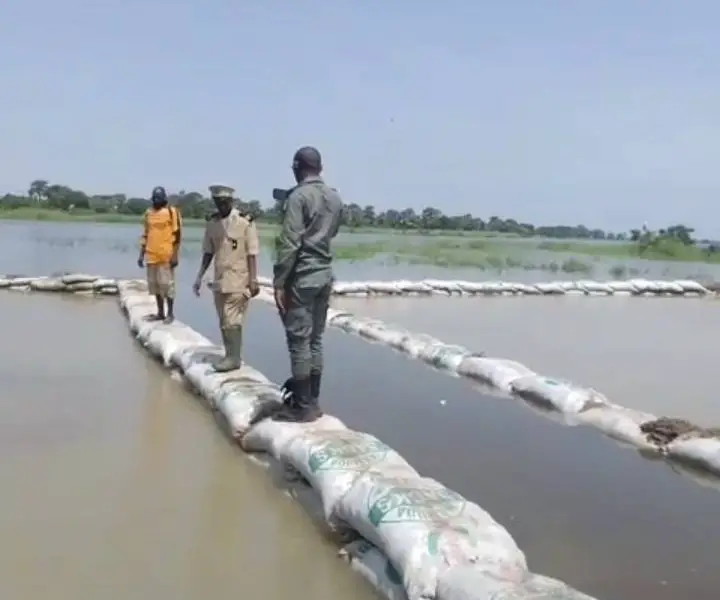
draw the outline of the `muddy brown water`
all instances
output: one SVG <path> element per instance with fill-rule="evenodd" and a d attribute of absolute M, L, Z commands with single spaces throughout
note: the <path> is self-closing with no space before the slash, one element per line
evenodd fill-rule
<path fill-rule="evenodd" d="M 1 292 L 0 383 L 0 598 L 27 598 L 130 597 L 236 597 L 245 593 L 271 598 L 370 598 L 374 595 L 348 571 L 299 508 L 277 491 L 267 476 L 224 439 L 207 411 L 132 343 L 114 302 Z M 717 598 L 720 576 L 715 555 L 720 528 L 718 491 L 697 486 L 662 463 L 649 461 L 586 428 L 563 427 L 538 416 L 522 404 L 481 394 L 462 381 L 333 329 L 327 335 L 328 366 L 323 398 L 328 409 L 355 428 L 371 432 L 398 449 L 424 474 L 437 478 L 482 505 L 517 538 L 534 570 L 557 577 L 604 600 L 669 600 L 685 594 L 698 600 Z M 516 341 L 501 354 L 540 368 L 531 358 L 554 353 L 557 367 L 547 373 L 573 377 L 568 369 L 588 358 L 612 361 L 629 339 L 626 333 L 644 309 L 621 310 L 643 300 L 598 299 L 597 309 L 562 318 L 569 309 L 536 308 L 537 299 L 498 299 L 495 312 L 479 318 L 475 304 L 458 304 L 442 309 L 407 303 L 407 325 L 485 351 L 499 346 L 467 342 L 488 339 L 494 322 L 506 316 L 505 338 Z M 5 272 L 43 274 L 58 270 L 88 270 L 99 273 L 134 275 L 133 253 L 91 252 L 33 246 L 24 265 L 17 265 L 18 253 L 5 254 Z M 288 364 L 282 331 L 272 309 L 257 304 L 248 315 L 247 360 L 277 382 L 287 377 Z M 181 267 L 178 309 L 183 321 L 218 341 L 211 298 L 194 299 L 188 291 L 196 264 Z M 589 329 L 582 319 L 605 320 L 602 349 L 585 356 L 563 341 L 566 329 Z M 644 326 L 653 339 L 677 340 L 674 329 L 684 301 Z M 604 391 L 616 375 L 632 383 L 632 361 L 625 359 L 606 371 L 598 387 Z M 701 327 L 677 350 L 697 348 Z M 454 329 L 445 327 L 450 309 L 456 313 Z M 527 358 L 513 350 L 532 347 L 535 354 Z M 654 370 L 647 366 L 637 380 L 642 383 Z M 547 334 L 561 341 L 547 351 Z M 668 365 L 655 363 L 655 370 L 667 374 Z M 694 403 L 694 391 L 679 405 Z"/>
<path fill-rule="evenodd" d="M 335 308 L 397 324 L 416 332 L 428 333 L 448 343 L 462 345 L 474 351 L 519 361 L 541 374 L 567 379 L 598 390 L 615 403 L 660 415 L 684 418 L 707 427 L 720 426 L 720 403 L 718 399 L 716 332 L 720 330 L 720 300 L 715 299 L 567 297 L 466 297 L 335 299 Z"/>
<path fill-rule="evenodd" d="M 100 302 L 4 292 L 0 296 L 0 389 L 0 597 L 9 599 L 174 598 L 178 600 L 255 598 L 346 599 L 367 600 L 375 596 L 335 557 L 335 549 L 322 540 L 297 506 L 271 486 L 267 476 L 227 441 L 198 401 L 134 345 L 114 301 Z"/>

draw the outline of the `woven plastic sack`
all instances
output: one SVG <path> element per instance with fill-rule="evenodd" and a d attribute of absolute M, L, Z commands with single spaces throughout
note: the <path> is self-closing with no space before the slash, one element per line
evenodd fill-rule
<path fill-rule="evenodd" d="M 479 568 L 471 567 L 460 567 L 447 570 L 440 578 L 438 589 L 437 600 L 594 600 L 593 598 L 570 587 L 565 583 L 551 578 L 529 573 L 514 581 L 495 577 Z"/>
<path fill-rule="evenodd" d="M 387 600 L 408 600 L 401 576 L 381 551 L 365 540 L 358 540 L 349 544 L 342 549 L 341 553 L 348 561 L 352 570 L 357 573 Z"/>
<path fill-rule="evenodd" d="M 335 515 L 384 553 L 401 576 L 409 600 L 435 599 L 439 574 L 453 565 L 481 564 L 488 571 L 504 578 L 518 577 L 526 568 L 525 557 L 508 532 L 493 520 L 491 516 L 479 507 L 432 479 L 371 472 L 358 478 L 352 487 L 336 504 Z"/>
<path fill-rule="evenodd" d="M 394 450 L 372 435 L 347 429 L 317 429 L 306 431 L 303 435 L 294 437 L 289 444 L 282 449 L 282 460 L 293 466 L 310 484 L 319 493 L 322 500 L 327 523 L 339 529 L 341 525 L 335 517 L 335 509 L 338 502 L 351 488 L 360 475 L 376 470 L 389 471 L 409 477 L 417 476 L 417 472 Z"/>
<path fill-rule="evenodd" d="M 243 449 L 249 452 L 266 452 L 280 461 L 283 456 L 282 451 L 296 436 L 305 436 L 312 432 L 330 430 L 347 430 L 344 424 L 338 419 L 329 415 L 324 415 L 311 423 L 299 423 L 276 421 L 269 419 L 265 419 L 254 425 L 243 435 L 242 444 Z"/>
<path fill-rule="evenodd" d="M 532 370 L 518 362 L 505 359 L 472 356 L 463 360 L 458 366 L 457 370 L 458 374 L 498 389 L 504 392 L 510 392 L 512 383 L 519 378 L 535 374 Z"/>
<path fill-rule="evenodd" d="M 576 414 L 580 411 L 607 403 L 606 397 L 592 389 L 579 387 L 566 381 L 550 378 L 535 374 L 531 374 L 514 380 L 510 386 L 512 392 L 522 398 L 553 409 L 565 414 Z"/>

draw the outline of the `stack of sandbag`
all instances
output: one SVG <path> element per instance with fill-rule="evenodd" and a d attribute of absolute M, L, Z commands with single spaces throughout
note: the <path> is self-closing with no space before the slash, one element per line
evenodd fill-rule
<path fill-rule="evenodd" d="M 177 321 L 171 324 L 147 320 L 156 310 L 155 299 L 148 295 L 142 284 L 134 281 L 119 282 L 120 304 L 126 312 L 131 330 L 140 343 L 167 366 L 179 369 L 193 388 L 205 398 L 212 408 L 221 412 L 227 422 L 233 436 L 239 438 L 248 430 L 252 418 L 269 404 L 277 404 L 281 402 L 279 389 L 260 373 L 246 364 L 239 370 L 217 374 L 212 365 L 223 357 L 223 349 L 189 327 Z"/>

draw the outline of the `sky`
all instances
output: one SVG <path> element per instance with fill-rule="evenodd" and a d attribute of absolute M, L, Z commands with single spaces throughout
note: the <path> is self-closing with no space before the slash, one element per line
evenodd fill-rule
<path fill-rule="evenodd" d="M 0 21 L 0 193 L 25 191 L 33 179 L 45 179 L 93 192 L 148 196 L 153 186 L 204 191 L 214 182 L 232 185 L 241 197 L 270 204 L 272 188 L 291 185 L 291 156 L 301 145 L 315 145 L 323 154 L 327 181 L 338 188 L 346 202 L 375 205 L 378 209 L 435 206 L 446 212 L 508 217 L 537 224 L 580 224 L 621 232 L 646 222 L 652 229 L 681 221 L 704 235 L 720 235 L 720 2 L 709 0 L 413 0 L 7 0 L 3 0 Z"/>

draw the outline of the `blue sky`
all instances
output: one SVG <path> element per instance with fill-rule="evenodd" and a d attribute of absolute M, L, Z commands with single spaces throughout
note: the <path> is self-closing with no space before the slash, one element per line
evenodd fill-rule
<path fill-rule="evenodd" d="M 205 191 L 214 181 L 231 183 L 243 197 L 269 203 L 272 188 L 290 183 L 289 163 L 296 147 L 314 144 L 324 153 L 327 178 L 347 200 L 380 208 L 436 205 L 445 211 L 507 216 L 536 223 L 582 223 L 620 231 L 645 221 L 653 228 L 672 222 L 690 223 L 705 235 L 720 235 L 720 151 L 720 2 L 693 0 L 508 0 L 504 1 L 254 0 L 3 0 L 0 22 L 0 192 L 24 190 L 31 179 L 44 178 L 99 193 L 121 191 L 146 196 L 154 185 Z"/>

